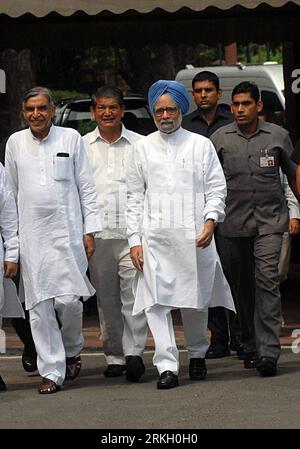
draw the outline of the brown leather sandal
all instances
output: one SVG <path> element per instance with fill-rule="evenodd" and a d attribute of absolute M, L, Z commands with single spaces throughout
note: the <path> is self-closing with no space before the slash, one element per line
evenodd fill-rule
<path fill-rule="evenodd" d="M 77 355 L 77 356 L 66 358 L 66 373 L 65 380 L 74 380 L 78 375 L 81 369 L 81 366 L 82 364 L 80 355 Z"/>
<path fill-rule="evenodd" d="M 39 394 L 52 394 L 57 392 L 61 390 L 61 387 L 58 385 L 53 381 L 47 378 L 43 378 L 42 383 L 38 390 Z"/>

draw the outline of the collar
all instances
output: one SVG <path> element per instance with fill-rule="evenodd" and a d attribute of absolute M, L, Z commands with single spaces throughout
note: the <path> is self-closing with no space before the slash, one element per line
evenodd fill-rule
<path fill-rule="evenodd" d="M 171 133 L 163 133 L 162 131 L 158 130 L 159 134 L 163 139 L 167 140 L 174 139 L 181 135 L 181 134 L 186 131 L 180 126 L 180 127 L 176 129 L 176 130 Z"/>
<path fill-rule="evenodd" d="M 270 128 L 270 124 L 259 119 L 258 120 L 257 128 L 255 132 L 251 137 L 251 138 L 256 135 L 262 132 L 269 133 L 270 135 L 271 131 Z M 226 130 L 225 132 L 226 134 L 235 133 L 243 137 L 245 137 L 243 133 L 241 131 L 236 122 L 237 121 L 233 121 L 232 123 L 226 126 Z"/>
<path fill-rule="evenodd" d="M 124 123 L 121 123 L 122 127 L 120 136 L 113 142 L 109 144 L 112 145 L 116 143 L 120 140 L 123 139 L 127 140 L 130 144 L 134 144 L 133 143 L 130 132 L 127 130 L 123 124 Z M 96 126 L 96 128 L 90 134 L 89 144 L 92 144 L 99 140 L 104 141 L 102 142 L 108 143 L 101 135 L 98 126 Z"/>
<path fill-rule="evenodd" d="M 232 116 L 231 112 L 227 110 L 219 105 L 216 111 L 216 114 L 213 123 L 220 117 L 221 118 L 231 118 Z M 190 114 L 190 116 L 191 120 L 195 120 L 199 119 L 205 122 L 206 124 L 206 122 L 203 118 L 203 116 L 201 111 L 202 110 L 198 108 Z"/>
<path fill-rule="evenodd" d="M 29 126 L 29 129 L 28 127 L 29 134 L 32 138 L 34 140 L 39 142 L 43 142 L 48 140 L 54 132 L 54 128 L 55 128 L 53 124 L 51 124 L 49 131 L 46 137 L 45 137 L 41 140 L 36 137 L 32 132 Z"/>

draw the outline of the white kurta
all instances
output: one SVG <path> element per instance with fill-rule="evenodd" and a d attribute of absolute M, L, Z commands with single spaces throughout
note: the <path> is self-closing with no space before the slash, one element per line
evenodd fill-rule
<path fill-rule="evenodd" d="M 222 306 L 235 311 L 229 286 L 224 276 L 214 241 L 205 249 L 197 248 L 195 242 L 197 236 L 208 218 L 223 222 L 226 193 L 226 183 L 222 169 L 213 146 L 209 139 L 181 128 L 169 135 L 158 131 L 147 136 L 137 143 L 128 167 L 127 178 L 128 199 L 127 220 L 128 239 L 130 247 L 143 244 L 144 262 L 143 273 L 138 273 L 136 280 L 134 314 L 139 313 L 146 308 L 157 304 L 179 308 L 191 308 L 204 309 L 215 306 Z"/>
<path fill-rule="evenodd" d="M 21 304 L 18 298 L 15 285 L 11 279 L 4 278 L 4 260 L 17 263 L 19 256 L 19 247 L 17 234 L 18 222 L 17 212 L 14 198 L 6 183 L 4 168 L 0 163 L 0 228 L 1 234 L 0 251 L 0 318 L 5 317 L 24 317 L 24 312 Z"/>
<path fill-rule="evenodd" d="M 41 301 L 58 296 L 82 296 L 85 300 L 95 292 L 86 275 L 88 263 L 83 243 L 83 235 L 101 230 L 100 215 L 96 202 L 97 195 L 88 160 L 80 134 L 72 129 L 52 126 L 47 137 L 41 141 L 35 138 L 29 129 L 16 132 L 9 138 L 6 148 L 6 173 L 17 203 L 19 218 L 19 230 L 21 273 L 24 285 L 26 309 L 30 309 Z M 58 157 L 58 152 L 70 155 L 67 157 Z"/>

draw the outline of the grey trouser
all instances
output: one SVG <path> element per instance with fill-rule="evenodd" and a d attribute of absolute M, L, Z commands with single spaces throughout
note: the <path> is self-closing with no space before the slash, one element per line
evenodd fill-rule
<path fill-rule="evenodd" d="M 96 250 L 89 263 L 91 281 L 96 290 L 99 316 L 104 353 L 108 364 L 125 364 L 124 356 L 135 355 L 141 356 L 144 350 L 147 341 L 148 329 L 145 314 L 140 314 L 136 316 L 132 316 L 132 312 L 134 303 L 134 298 L 132 290 L 132 284 L 136 271 L 130 259 L 130 252 L 127 240 L 108 239 L 104 240 L 96 238 Z"/>
<path fill-rule="evenodd" d="M 283 235 L 282 245 L 280 257 L 279 262 L 279 280 L 280 284 L 286 280 L 288 274 L 290 261 L 291 253 L 291 244 L 292 238 L 287 231 Z"/>
<path fill-rule="evenodd" d="M 241 340 L 246 352 L 254 352 L 256 348 L 259 357 L 266 356 L 278 358 L 280 354 L 281 305 L 278 274 L 278 266 L 282 241 L 282 233 L 259 235 L 253 237 L 237 238 L 228 238 L 218 235 L 218 250 L 225 275 L 230 285 L 236 305 L 237 312 L 241 327 Z"/>

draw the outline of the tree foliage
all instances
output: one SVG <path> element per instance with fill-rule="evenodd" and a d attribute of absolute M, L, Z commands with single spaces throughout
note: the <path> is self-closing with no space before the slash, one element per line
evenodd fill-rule
<path fill-rule="evenodd" d="M 126 48 L 117 48 L 111 47 L 107 48 L 73 49 L 66 48 L 56 49 L 41 49 L 37 55 L 37 83 L 46 85 L 56 90 L 65 90 L 89 94 L 102 84 L 118 85 L 126 95 L 131 92 L 146 94 L 149 86 L 157 79 L 174 79 L 177 72 L 188 64 L 195 66 L 216 65 L 224 62 L 224 50 L 221 44 L 212 48 L 202 44 L 197 44 L 193 46 L 183 44 L 175 46 L 163 44 L 159 46 L 147 45 L 141 48 L 133 45 Z M 267 44 L 259 46 L 253 43 L 247 46 L 238 46 L 238 60 L 244 63 L 249 62 L 258 63 L 268 59 L 282 63 L 282 48 Z"/>

